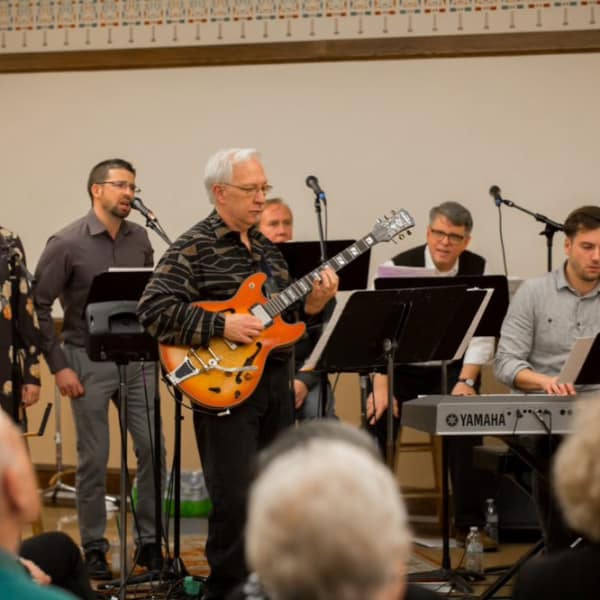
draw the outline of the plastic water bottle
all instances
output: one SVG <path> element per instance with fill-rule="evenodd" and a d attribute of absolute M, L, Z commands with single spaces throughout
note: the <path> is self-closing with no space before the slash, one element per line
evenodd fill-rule
<path fill-rule="evenodd" d="M 465 566 L 466 570 L 481 574 L 483 574 L 483 546 L 478 528 L 475 526 L 471 526 L 470 531 L 466 539 L 466 549 Z"/>
<path fill-rule="evenodd" d="M 488 537 L 498 543 L 499 539 L 499 523 L 498 514 L 495 503 L 493 498 L 489 498 L 485 500 L 487 504 L 486 508 L 485 519 L 486 522 L 484 530 Z"/>

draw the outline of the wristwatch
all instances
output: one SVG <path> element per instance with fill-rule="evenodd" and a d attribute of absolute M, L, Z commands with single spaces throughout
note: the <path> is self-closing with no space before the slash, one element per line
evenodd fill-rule
<path fill-rule="evenodd" d="M 457 382 L 463 383 L 469 386 L 470 387 L 474 388 L 475 384 L 475 382 L 473 379 L 469 378 L 458 378 Z"/>

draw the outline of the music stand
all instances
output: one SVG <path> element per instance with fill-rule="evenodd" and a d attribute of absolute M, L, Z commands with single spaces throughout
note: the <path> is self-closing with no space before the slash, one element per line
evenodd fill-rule
<path fill-rule="evenodd" d="M 119 375 L 118 397 L 121 438 L 120 501 L 120 578 L 119 599 L 126 600 L 127 573 L 126 560 L 128 472 L 127 461 L 127 364 L 132 361 L 143 361 L 156 362 L 158 358 L 158 347 L 156 341 L 141 327 L 136 314 L 137 302 L 145 287 L 151 273 L 150 269 L 122 269 L 101 273 L 93 278 L 85 308 L 86 332 L 86 350 L 91 361 L 108 361 L 117 363 Z M 161 547 L 161 455 L 160 448 L 161 440 L 159 418 L 155 423 L 155 477 L 156 541 Z M 155 397 L 155 413 L 160 410 L 160 404 Z"/>
<path fill-rule="evenodd" d="M 462 285 L 472 288 L 488 289 L 493 287 L 494 291 L 474 335 L 478 336 L 488 336 L 499 337 L 500 328 L 509 304 L 509 289 L 507 277 L 503 275 L 475 275 L 477 276 L 433 277 L 399 277 L 375 278 L 375 289 L 396 289 L 445 286 L 452 285 Z"/>
<path fill-rule="evenodd" d="M 448 299 L 436 309 L 445 312 L 453 309 L 452 318 L 448 327 L 441 329 L 440 342 L 429 359 L 441 361 L 442 393 L 447 394 L 446 363 L 462 356 L 468 342 L 473 335 L 498 335 L 504 314 L 494 312 L 501 309 L 505 299 L 504 313 L 508 304 L 508 286 L 506 278 L 501 276 L 479 276 L 475 277 L 455 277 L 451 279 L 440 277 L 406 278 L 382 278 L 374 280 L 376 288 L 399 289 L 414 285 L 421 289 L 442 289 L 450 283 L 462 284 L 464 293 L 457 303 Z M 444 580 L 450 581 L 464 592 L 470 592 L 470 586 L 456 573 L 452 572 L 449 547 L 449 489 L 448 440 L 443 436 L 441 449 L 442 467 L 442 568 L 438 572 L 426 574 L 429 578 L 434 577 Z M 403 359 L 397 363 L 424 362 L 407 354 Z M 495 289 L 490 298 L 486 291 L 491 288 Z M 500 290 L 493 306 L 496 287 Z M 483 311 L 478 310 L 484 301 L 487 302 Z M 393 418 L 388 412 L 388 421 Z M 477 327 L 471 327 L 475 321 Z"/>
<path fill-rule="evenodd" d="M 313 351 L 301 369 L 328 372 L 349 372 L 368 373 L 374 371 L 386 371 L 393 381 L 393 364 L 405 361 L 408 352 L 416 362 L 430 360 L 437 349 L 440 339 L 439 332 L 445 330 L 453 316 L 452 310 L 439 310 L 440 305 L 447 303 L 451 306 L 458 306 L 460 298 L 466 289 L 463 285 L 450 287 L 377 291 L 339 292 L 333 313 Z M 393 426 L 388 419 L 387 446 L 386 459 L 391 468 L 393 459 Z M 349 339 L 360 340 L 360 344 L 348 344 Z"/>
<path fill-rule="evenodd" d="M 559 375 L 559 381 L 562 383 L 573 383 L 576 385 L 592 385 L 600 383 L 600 377 L 598 373 L 598 366 L 600 359 L 600 333 L 593 337 L 580 338 L 576 340 Z"/>
<path fill-rule="evenodd" d="M 293 241 L 277 244 L 285 259 L 292 279 L 296 280 L 319 267 L 322 261 L 322 252 L 321 241 Z M 338 271 L 339 281 L 338 291 L 366 289 L 368 284 L 368 279 L 371 249 L 369 248 Z M 328 410 L 328 399 L 333 397 L 328 393 L 329 387 L 329 381 L 325 372 L 323 372 L 319 384 L 318 405 L 317 414 L 323 417 L 327 416 Z M 325 240 L 325 252 L 327 257 L 334 257 L 357 242 L 353 239 Z M 328 320 L 330 313 L 330 306 L 329 304 L 321 314 L 317 322 L 310 327 L 320 328 L 322 324 Z"/>
<path fill-rule="evenodd" d="M 287 263 L 292 279 L 299 279 L 318 267 L 321 263 L 321 256 L 320 241 L 292 241 L 275 245 L 281 251 Z M 339 291 L 367 289 L 371 249 L 369 248 L 338 272 L 339 280 Z M 354 244 L 357 240 L 349 239 L 326 241 L 326 251 L 328 257 L 333 257 Z"/>

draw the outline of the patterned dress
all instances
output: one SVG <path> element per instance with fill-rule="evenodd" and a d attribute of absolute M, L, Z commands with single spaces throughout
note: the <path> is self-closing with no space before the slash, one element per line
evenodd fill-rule
<path fill-rule="evenodd" d="M 10 414 L 16 415 L 13 397 L 13 387 L 12 374 L 13 356 L 17 356 L 21 384 L 29 384 L 40 385 L 39 350 L 39 325 L 34 311 L 31 287 L 28 280 L 23 246 L 18 236 L 0 226 L 0 405 Z M 18 296 L 16 300 L 17 319 L 13 327 L 14 312 L 12 276 L 13 264 L 17 274 Z"/>

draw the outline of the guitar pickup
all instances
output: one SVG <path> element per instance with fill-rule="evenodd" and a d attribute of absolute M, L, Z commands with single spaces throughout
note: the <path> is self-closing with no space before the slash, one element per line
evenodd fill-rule
<path fill-rule="evenodd" d="M 253 315 L 262 321 L 264 328 L 269 327 L 274 322 L 265 309 L 263 305 L 257 304 L 251 308 L 250 311 Z"/>
<path fill-rule="evenodd" d="M 175 386 L 184 381 L 201 373 L 200 369 L 194 366 L 187 356 L 184 361 L 173 371 L 166 375 L 167 379 Z"/>

